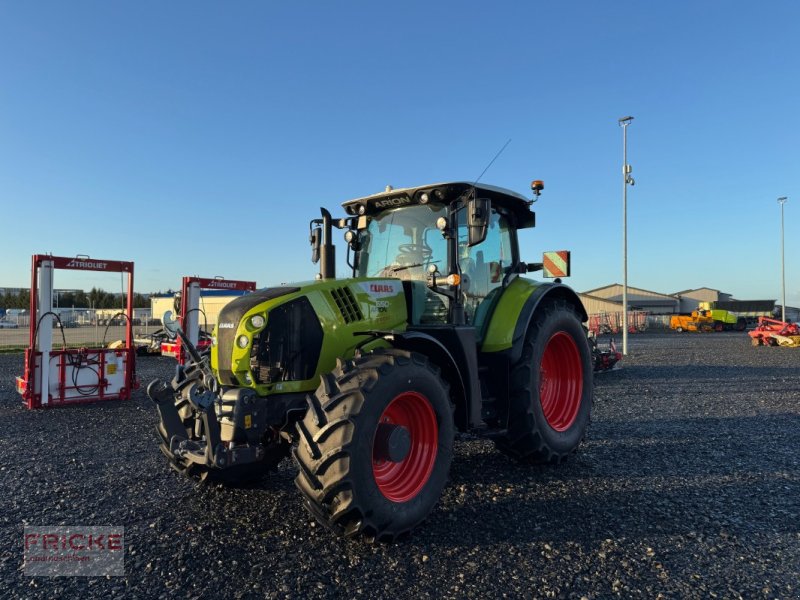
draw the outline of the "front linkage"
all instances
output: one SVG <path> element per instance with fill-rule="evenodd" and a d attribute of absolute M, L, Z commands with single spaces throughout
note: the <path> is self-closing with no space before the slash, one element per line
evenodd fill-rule
<path fill-rule="evenodd" d="M 147 394 L 156 405 L 161 420 L 156 428 L 161 440 L 160 448 L 176 471 L 203 479 L 241 481 L 251 475 L 255 477 L 276 466 L 289 452 L 289 442 L 280 436 L 279 430 L 267 425 L 268 412 L 266 402 L 253 391 L 245 388 L 220 388 L 209 368 L 206 357 L 201 357 L 178 328 L 184 347 L 189 349 L 190 359 L 186 366 L 178 366 L 175 376 L 169 384 L 157 378 L 147 387 Z"/>

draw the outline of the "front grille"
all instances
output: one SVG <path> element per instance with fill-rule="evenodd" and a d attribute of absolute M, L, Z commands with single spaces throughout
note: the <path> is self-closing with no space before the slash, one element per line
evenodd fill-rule
<path fill-rule="evenodd" d="M 281 381 L 301 381 L 313 378 L 319 359 L 323 338 L 322 327 L 307 297 L 302 297 L 270 310 L 267 327 L 253 338 L 250 365 L 256 379 L 256 383 L 269 384 Z"/>
<path fill-rule="evenodd" d="M 236 385 L 237 382 L 232 372 L 232 358 L 237 328 L 241 319 L 247 311 L 261 303 L 270 300 L 299 291 L 299 287 L 276 287 L 259 290 L 233 300 L 223 307 L 218 317 L 217 335 L 218 339 L 218 368 L 221 381 L 228 385 Z"/>
<path fill-rule="evenodd" d="M 331 290 L 331 294 L 344 320 L 347 324 L 357 321 L 363 320 L 363 314 L 352 292 L 349 287 L 336 288 Z"/>

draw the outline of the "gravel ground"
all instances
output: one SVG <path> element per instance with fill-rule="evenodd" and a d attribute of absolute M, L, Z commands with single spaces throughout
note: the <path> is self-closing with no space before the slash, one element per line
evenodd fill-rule
<path fill-rule="evenodd" d="M 37 411 L 25 411 L 14 390 L 13 377 L 22 371 L 22 355 L 0 355 L 0 596 L 40 598 L 121 595 L 133 597 L 453 597 L 695 597 L 800 598 L 800 349 L 752 348 L 743 334 L 642 334 L 630 337 L 630 354 L 623 369 L 598 376 L 591 436 L 574 459 L 558 467 L 524 468 L 504 459 L 488 442 L 463 435 L 457 443 L 450 484 L 429 520 L 407 541 L 388 545 L 341 541 L 316 525 L 301 506 L 289 460 L 258 489 L 201 488 L 171 472 L 157 448 L 153 427 L 157 416 L 141 388 L 131 401 Z M 126 534 L 126 577 L 29 578 L 21 571 L 23 525 L 122 525 Z M 170 359 L 144 358 L 138 361 L 141 382 L 171 373 Z"/>

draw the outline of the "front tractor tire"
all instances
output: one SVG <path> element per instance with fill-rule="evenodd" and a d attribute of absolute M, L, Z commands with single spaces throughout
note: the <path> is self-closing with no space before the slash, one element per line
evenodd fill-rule
<path fill-rule="evenodd" d="M 339 364 L 332 373 L 323 375 L 317 391 L 308 397 L 309 409 L 297 426 L 299 441 L 292 453 L 300 470 L 295 480 L 307 508 L 319 522 L 340 535 L 390 541 L 409 532 L 426 518 L 438 500 L 446 482 L 452 457 L 454 426 L 448 387 L 435 368 L 420 354 L 386 348 Z"/>
<path fill-rule="evenodd" d="M 524 463 L 559 463 L 575 451 L 585 436 L 588 429 L 593 398 L 593 377 L 590 347 L 577 312 L 570 306 L 561 302 L 552 302 L 538 310 L 527 332 L 520 360 L 512 367 L 509 384 L 508 426 L 503 435 L 494 440 L 500 451 Z"/>

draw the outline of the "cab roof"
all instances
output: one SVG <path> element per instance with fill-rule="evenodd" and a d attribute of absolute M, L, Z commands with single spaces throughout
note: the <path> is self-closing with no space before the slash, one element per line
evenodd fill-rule
<path fill-rule="evenodd" d="M 516 217 L 517 228 L 533 227 L 535 223 L 535 215 L 530 209 L 531 202 L 523 196 L 510 190 L 485 184 L 478 184 L 467 182 L 447 182 L 414 187 L 393 189 L 376 194 L 347 201 L 341 204 L 349 215 L 375 215 L 392 208 L 430 203 L 439 203 L 448 204 L 459 199 L 468 199 L 474 190 L 477 197 L 490 199 L 494 206 L 504 209 Z"/>

